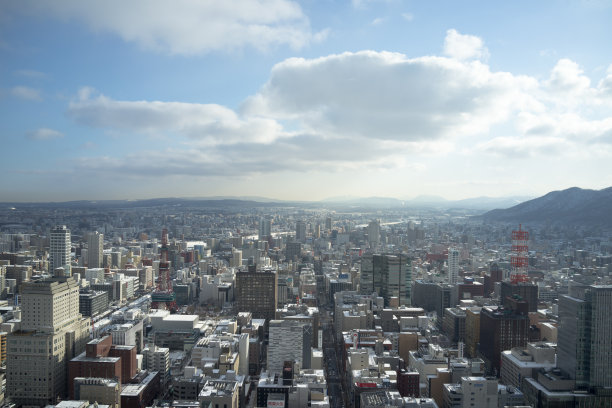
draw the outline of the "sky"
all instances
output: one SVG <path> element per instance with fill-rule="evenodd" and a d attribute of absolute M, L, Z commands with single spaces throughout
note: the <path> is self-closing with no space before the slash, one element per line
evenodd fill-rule
<path fill-rule="evenodd" d="M 128 1 L 22 0 L 0 1 L 0 201 L 51 201 L 229 196 L 258 196 L 289 200 L 317 200 L 340 196 L 413 198 L 424 194 L 456 199 L 484 196 L 535 196 L 575 186 L 596 189 L 612 186 L 612 1 L 492 1 L 313 0 L 134 0 Z"/>

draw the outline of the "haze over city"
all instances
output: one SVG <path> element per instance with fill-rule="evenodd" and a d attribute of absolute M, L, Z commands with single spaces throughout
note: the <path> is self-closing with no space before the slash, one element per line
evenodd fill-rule
<path fill-rule="evenodd" d="M 609 1 L 547 2 L 478 2 L 346 1 L 234 1 L 133 1 L 127 2 L 35 1 L 1 2 L 0 11 L 0 142 L 2 147 L 0 201 L 48 201 L 221 196 L 260 196 L 289 200 L 317 200 L 338 196 L 381 196 L 407 199 L 426 194 L 458 199 L 481 196 L 535 196 L 574 186 L 599 189 L 612 185 L 612 13 Z"/>

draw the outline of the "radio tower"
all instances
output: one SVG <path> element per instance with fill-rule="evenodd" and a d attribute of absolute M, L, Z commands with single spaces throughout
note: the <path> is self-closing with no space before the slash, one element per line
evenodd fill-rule
<path fill-rule="evenodd" d="M 151 307 L 157 309 L 164 309 L 174 311 L 177 309 L 176 302 L 176 296 L 173 290 L 170 274 L 170 269 L 168 259 L 168 233 L 167 229 L 163 229 L 162 233 L 162 237 L 158 278 L 156 290 L 152 294 L 152 303 Z"/>
<path fill-rule="evenodd" d="M 519 224 L 519 230 L 512 230 L 512 247 L 511 264 L 512 268 L 511 279 L 511 284 L 516 284 L 520 282 L 528 282 L 527 267 L 528 269 L 528 260 L 527 256 L 528 252 L 528 246 L 527 244 L 529 236 L 528 232 L 521 229 L 521 224 Z"/>

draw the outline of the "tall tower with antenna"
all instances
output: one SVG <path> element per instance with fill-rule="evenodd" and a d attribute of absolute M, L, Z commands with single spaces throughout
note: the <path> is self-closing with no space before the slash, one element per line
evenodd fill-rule
<path fill-rule="evenodd" d="M 512 230 L 512 249 L 511 262 L 512 270 L 510 278 L 513 285 L 521 282 L 529 282 L 527 273 L 528 265 L 528 243 L 529 235 L 528 231 L 522 230 L 522 225 L 519 223 L 519 230 Z"/>
<path fill-rule="evenodd" d="M 170 274 L 170 267 L 168 259 L 168 230 L 163 228 L 162 235 L 159 269 L 157 285 L 156 289 L 152 294 L 152 308 L 169 310 L 173 311 L 177 309 L 176 302 L 176 296 L 173 290 Z"/>

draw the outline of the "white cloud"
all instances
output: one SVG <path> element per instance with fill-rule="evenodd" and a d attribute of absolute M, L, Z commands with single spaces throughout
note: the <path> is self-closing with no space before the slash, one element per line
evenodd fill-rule
<path fill-rule="evenodd" d="M 411 13 L 402 13 L 401 15 L 404 20 L 409 21 L 413 21 L 414 17 L 415 16 Z"/>
<path fill-rule="evenodd" d="M 560 59 L 553 69 L 550 78 L 545 84 L 554 92 L 574 93 L 574 94 L 582 92 L 590 88 L 590 79 L 584 75 L 584 73 L 577 63 L 568 59 Z"/>
<path fill-rule="evenodd" d="M 64 134 L 56 130 L 48 128 L 38 128 L 38 129 L 31 131 L 26 134 L 26 137 L 33 140 L 37 140 L 41 141 L 57 139 L 64 137 Z"/>
<path fill-rule="evenodd" d="M 469 60 L 473 59 L 486 60 L 489 54 L 487 49 L 484 45 L 483 40 L 477 36 L 460 34 L 459 32 L 451 28 L 447 33 L 444 44 L 444 54 L 452 58 L 459 60 Z"/>
<path fill-rule="evenodd" d="M 512 112 L 526 105 L 534 104 L 529 95 L 529 89 L 537 87 L 537 81 L 531 78 L 491 72 L 487 66 L 479 62 L 465 63 L 448 58 L 434 57 L 409 58 L 399 53 L 364 51 L 355 53 L 347 53 L 308 60 L 297 58 L 289 59 L 275 66 L 268 82 L 259 93 L 248 100 L 243 107 L 244 114 L 296 121 L 307 132 L 320 132 L 327 135 L 359 136 L 376 139 L 404 141 L 424 141 L 487 131 L 491 125 L 507 119 Z"/>
<path fill-rule="evenodd" d="M 279 45 L 288 45 L 293 48 L 300 48 L 314 41 L 321 40 L 326 32 L 312 33 L 308 19 L 297 2 L 290 0 L 210 0 L 206 1 L 192 0 L 132 0 L 128 1 L 110 0 L 91 2 L 84 2 L 80 0 L 66 0 L 58 2 L 27 0 L 13 6 L 63 19 L 82 22 L 94 31 L 116 34 L 126 41 L 133 42 L 146 49 L 173 54 L 191 55 L 217 51 L 239 50 L 247 46 L 262 50 Z"/>
<path fill-rule="evenodd" d="M 29 78 L 33 79 L 37 79 L 46 78 L 47 74 L 43 72 L 35 70 L 29 69 L 20 69 L 20 70 L 13 71 L 15 75 Z"/>
<path fill-rule="evenodd" d="M 385 20 L 384 18 L 378 17 L 371 21 L 370 25 L 375 26 L 382 24 Z"/>
<path fill-rule="evenodd" d="M 83 88 L 68 107 L 68 115 L 80 124 L 108 129 L 125 136 L 133 133 L 173 138 L 175 148 L 162 152 L 144 152 L 143 157 L 103 160 L 119 171 L 147 174 L 153 156 L 169 174 L 231 175 L 293 171 L 301 172 L 314 169 L 330 171 L 370 168 L 395 168 L 412 171 L 421 160 L 447 158 L 450 152 L 458 153 L 464 160 L 501 155 L 511 158 L 543 156 L 584 157 L 591 153 L 603 154 L 612 148 L 612 116 L 606 105 L 612 82 L 612 67 L 595 88 L 576 63 L 562 59 L 552 70 L 550 78 L 544 80 L 502 72 L 495 72 L 483 61 L 466 58 L 427 56 L 413 59 L 399 53 L 362 51 L 310 59 L 290 58 L 274 66 L 268 80 L 257 93 L 246 99 L 238 112 L 220 105 L 159 101 L 120 101 L 98 94 L 90 88 Z M 596 95 L 595 100 L 577 97 L 572 105 L 565 104 L 569 92 L 578 95 Z M 99 163 L 87 160 L 78 166 L 93 171 Z M 484 50 L 481 42 L 474 49 Z M 477 55 L 473 52 L 461 55 Z"/>
<path fill-rule="evenodd" d="M 16 86 L 11 89 L 11 94 L 16 97 L 20 99 L 31 101 L 42 101 L 41 91 L 37 89 L 25 86 Z"/>
<path fill-rule="evenodd" d="M 79 90 L 79 96 L 69 104 L 67 113 L 78 123 L 92 127 L 109 128 L 152 135 L 182 135 L 206 144 L 259 142 L 268 143 L 282 136 L 280 125 L 275 120 L 253 117 L 242 119 L 231 109 L 215 104 L 204 104 L 152 101 L 116 101 L 103 95 L 93 96 L 95 90 L 86 87 Z"/>

